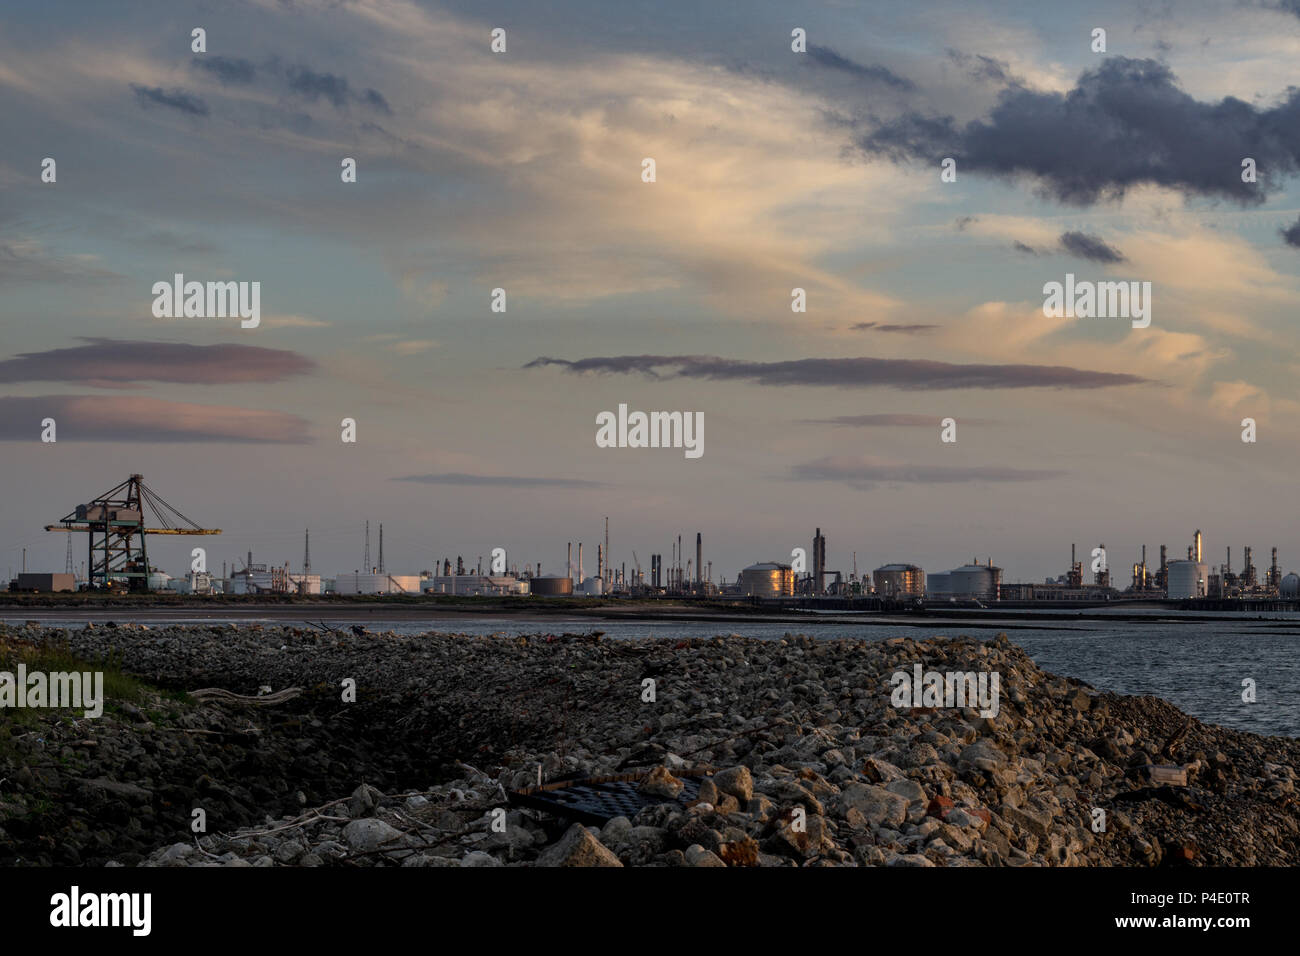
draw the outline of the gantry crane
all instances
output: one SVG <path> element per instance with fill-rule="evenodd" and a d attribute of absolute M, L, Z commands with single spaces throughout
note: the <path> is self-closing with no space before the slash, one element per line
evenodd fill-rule
<path fill-rule="evenodd" d="M 110 587 L 110 579 L 126 579 L 130 591 L 147 591 L 149 570 L 146 542 L 147 534 L 178 535 L 220 535 L 221 529 L 204 529 L 163 500 L 144 484 L 141 474 L 133 474 L 125 481 L 87 504 L 79 505 L 59 523 L 45 526 L 47 532 L 88 532 L 87 584 L 92 589 Z M 146 504 L 159 527 L 145 527 L 145 508 Z"/>

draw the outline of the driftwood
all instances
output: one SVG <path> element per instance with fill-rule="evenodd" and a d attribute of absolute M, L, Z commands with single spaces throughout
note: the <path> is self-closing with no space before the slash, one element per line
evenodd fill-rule
<path fill-rule="evenodd" d="M 285 702 L 303 694 L 302 688 L 293 687 L 265 695 L 252 696 L 236 694 L 222 688 L 211 687 L 190 691 L 189 696 L 198 701 L 207 701 L 231 703 L 250 704 L 261 706 L 273 705 Z"/>

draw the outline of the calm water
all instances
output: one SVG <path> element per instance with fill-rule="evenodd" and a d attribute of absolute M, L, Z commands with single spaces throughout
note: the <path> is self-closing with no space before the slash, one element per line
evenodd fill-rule
<path fill-rule="evenodd" d="M 505 635 L 598 631 L 615 638 L 682 638 L 734 633 L 761 639 L 779 639 L 788 632 L 804 632 L 819 637 L 883 639 L 899 636 L 969 635 L 990 639 L 1002 629 L 1046 670 L 1119 693 L 1160 696 L 1201 720 L 1262 734 L 1300 737 L 1300 613 L 1270 613 L 1265 616 L 1221 614 L 1210 620 L 1192 620 L 1176 611 L 1153 610 L 1138 621 L 1106 619 L 1131 610 L 1076 620 L 999 620 L 995 610 L 985 619 L 946 622 L 941 619 L 890 621 L 857 618 L 853 623 L 836 614 L 808 614 L 801 625 L 738 619 L 703 621 L 631 621 L 557 617 L 481 617 L 476 615 L 368 623 L 369 630 L 409 634 L 430 631 Z M 1255 680 L 1256 703 L 1242 702 L 1243 679 Z M 45 623 L 81 626 L 85 619 Z M 325 622 L 346 628 L 352 621 L 331 621 Z M 222 620 L 203 616 L 202 624 Z M 264 624 L 294 623 L 265 619 Z M 257 621 L 242 616 L 237 623 Z"/>

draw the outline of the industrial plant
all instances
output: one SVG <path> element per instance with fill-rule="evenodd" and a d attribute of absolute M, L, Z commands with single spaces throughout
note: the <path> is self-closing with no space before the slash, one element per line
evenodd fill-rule
<path fill-rule="evenodd" d="M 1251 546 L 1243 547 L 1241 569 L 1234 571 L 1232 547 L 1225 547 L 1223 564 L 1213 567 L 1206 559 L 1202 532 L 1196 529 L 1183 557 L 1170 560 L 1168 546 L 1159 544 L 1159 565 L 1149 568 L 1146 544 L 1131 564 L 1131 581 L 1122 589 L 1113 580 L 1104 543 L 1091 549 L 1088 575 L 1074 543 L 1066 573 L 1038 582 L 1007 582 L 992 557 L 976 558 L 949 570 L 927 571 L 915 563 L 894 561 L 860 574 L 856 550 L 845 569 L 828 564 L 828 542 L 820 527 L 815 529 L 808 549 L 794 548 L 789 560 L 759 560 L 741 569 L 733 581 L 714 580 L 713 561 L 705 559 L 703 531 L 696 531 L 693 551 L 680 533 L 670 538 L 668 565 L 661 552 L 651 552 L 645 568 L 636 550 L 627 549 L 632 563 L 612 561 L 609 518 L 604 519 L 603 537 L 595 543 L 594 573 L 588 573 L 589 546 L 582 540 L 565 542 L 563 571 L 535 561 L 518 564 L 500 547 L 469 562 L 463 555 L 443 557 L 424 570 L 394 573 L 385 564 L 383 524 L 377 526 L 377 554 L 372 562 L 370 521 L 363 522 L 359 566 L 327 576 L 312 569 L 309 528 L 304 530 L 302 564 L 255 562 L 252 550 L 236 561 L 223 560 L 219 572 L 198 558 L 185 573 L 174 577 L 150 563 L 147 541 L 153 535 L 217 536 L 221 529 L 203 527 L 169 504 L 135 475 L 75 508 L 45 530 L 68 535 L 64 572 L 29 572 L 26 566 L 8 583 L 11 592 L 113 591 L 191 595 L 384 596 L 488 598 L 618 598 L 739 601 L 753 604 L 846 606 L 861 610 L 955 606 L 974 608 L 1055 605 L 1089 606 L 1120 601 L 1176 602 L 1183 606 L 1241 608 L 1300 602 L 1300 574 L 1281 574 L 1276 546 L 1264 572 L 1255 565 Z M 85 534 L 85 560 L 76 566 L 74 535 Z"/>

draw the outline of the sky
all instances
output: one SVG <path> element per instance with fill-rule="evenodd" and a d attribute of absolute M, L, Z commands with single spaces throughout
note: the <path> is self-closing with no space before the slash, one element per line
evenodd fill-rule
<path fill-rule="evenodd" d="M 361 567 L 366 519 L 395 574 L 506 549 L 511 562 L 563 574 L 566 543 L 583 541 L 588 574 L 608 515 L 613 563 L 630 568 L 699 531 L 716 581 L 755 561 L 785 560 L 822 528 L 832 571 L 907 560 L 934 572 L 990 557 L 1010 582 L 1064 574 L 1072 541 L 1085 553 L 1102 543 L 1119 585 L 1144 544 L 1180 558 L 1199 527 L 1211 562 L 1253 544 L 1258 566 L 1277 545 L 1284 571 L 1300 568 L 1300 531 L 1289 518 L 1295 487 L 1300 361 L 1293 347 L 1300 281 L 1300 2 L 975 3 L 417 2 L 410 0 L 249 0 L 106 5 L 53 1 L 0 10 L 0 568 L 63 571 L 66 539 L 41 529 L 132 474 L 220 538 L 154 538 L 150 559 L 181 575 L 197 542 L 209 560 L 301 564 L 308 527 L 313 568 L 328 575 Z M 703 414 L 703 455 L 670 448 L 598 447 L 597 415 L 628 409 Z M 153 285 L 184 280 L 260 282 L 260 324 L 219 317 L 156 317 Z M 1151 321 L 1044 315 L 1045 283 L 1150 282 Z"/>

